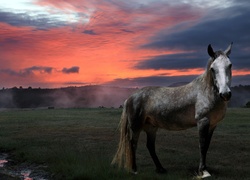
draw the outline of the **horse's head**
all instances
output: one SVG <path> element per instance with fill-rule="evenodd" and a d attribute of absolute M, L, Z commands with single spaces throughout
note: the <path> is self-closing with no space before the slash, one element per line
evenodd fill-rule
<path fill-rule="evenodd" d="M 214 52 L 210 44 L 208 47 L 208 50 L 207 48 L 208 53 L 213 60 L 213 61 L 210 66 L 210 71 L 212 75 L 213 81 L 216 88 L 217 89 L 220 96 L 224 101 L 229 101 L 231 97 L 231 92 L 230 88 L 231 82 L 231 69 L 232 65 L 229 58 L 229 54 L 231 53 L 232 42 L 225 51 L 218 51 Z"/>

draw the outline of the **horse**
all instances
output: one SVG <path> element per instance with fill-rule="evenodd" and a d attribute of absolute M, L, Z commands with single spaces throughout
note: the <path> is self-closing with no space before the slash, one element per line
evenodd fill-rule
<path fill-rule="evenodd" d="M 176 131 L 183 130 L 197 126 L 199 137 L 200 161 L 198 171 L 198 175 L 204 178 L 212 175 L 207 171 L 206 160 L 206 156 L 213 133 L 218 123 L 224 118 L 228 103 L 231 97 L 231 92 L 230 88 L 231 82 L 231 70 L 232 64 L 230 61 L 229 56 L 231 52 L 232 42 L 225 51 L 214 51 L 210 43 L 206 49 L 210 57 L 205 71 L 188 84 L 177 87 L 158 87 L 154 86 L 150 87 L 145 87 L 132 94 L 129 98 L 125 100 L 120 122 L 119 124 L 120 130 L 120 137 L 118 149 L 111 163 L 112 165 L 117 164 L 121 169 L 122 166 L 130 172 L 137 175 L 136 152 L 138 140 L 141 131 L 145 131 L 147 138 L 146 146 L 156 167 L 156 172 L 160 173 L 164 173 L 167 171 L 161 164 L 155 151 L 155 147 L 156 133 L 159 127 L 167 130 Z"/>

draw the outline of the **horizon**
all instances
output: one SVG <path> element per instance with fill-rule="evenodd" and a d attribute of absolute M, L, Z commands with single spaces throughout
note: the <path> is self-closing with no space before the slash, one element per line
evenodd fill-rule
<path fill-rule="evenodd" d="M 63 0 L 15 0 L 2 2 L 0 6 L 0 64 L 0 88 L 20 87 L 45 88 L 59 88 L 73 86 L 79 87 L 92 84 L 106 86 L 131 87 L 158 86 L 167 86 L 180 82 L 190 82 L 204 72 L 208 61 L 207 47 L 210 43 L 214 50 L 225 50 L 231 42 L 234 42 L 230 59 L 233 65 L 233 71 L 232 86 L 245 85 L 250 85 L 250 52 L 249 35 L 250 21 L 245 21 L 250 15 L 250 2 L 246 0 L 241 1 L 233 0 L 228 1 L 224 0 L 220 1 L 210 0 L 197 1 L 193 0 L 186 1 L 158 0 L 117 1 L 109 0 L 74 0 L 67 2 Z"/>
<path fill-rule="evenodd" d="M 19 89 L 42 89 L 40 90 L 47 89 L 61 89 L 72 88 L 76 88 L 93 87 L 101 87 L 112 88 L 129 89 L 140 89 L 144 87 L 145 86 L 139 87 L 135 87 L 129 86 L 131 87 L 126 86 L 110 85 L 94 84 L 87 84 L 89 85 L 75 86 L 70 86 L 54 87 L 46 88 L 48 87 L 35 87 L 29 86 L 25 87 L 21 86 L 5 87 L 0 88 L 0 92 L 2 90 Z M 176 87 L 184 85 L 189 83 L 191 82 L 177 82 L 172 84 L 171 84 L 168 86 L 165 87 Z M 243 87 L 247 87 L 250 86 L 250 84 L 245 84 L 247 85 L 238 84 L 240 85 L 231 86 L 231 88 Z"/>

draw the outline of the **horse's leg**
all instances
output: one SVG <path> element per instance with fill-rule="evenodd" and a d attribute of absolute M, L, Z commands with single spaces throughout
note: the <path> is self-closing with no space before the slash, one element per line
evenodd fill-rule
<path fill-rule="evenodd" d="M 209 119 L 207 118 L 202 118 L 198 123 L 199 136 L 200 150 L 200 159 L 199 170 L 199 174 L 200 176 L 207 177 L 211 175 L 207 172 L 206 161 L 206 156 L 210 143 L 215 127 L 210 128 Z"/>
<path fill-rule="evenodd" d="M 159 173 L 165 173 L 166 171 L 166 169 L 162 167 L 162 166 L 156 154 L 155 149 L 155 144 L 156 134 L 157 128 L 155 127 L 148 128 L 150 127 L 148 127 L 145 131 L 147 135 L 147 145 L 146 145 L 153 160 L 156 166 L 156 172 Z"/>
<path fill-rule="evenodd" d="M 136 151 L 139 137 L 140 133 L 140 131 L 136 132 L 134 132 L 132 138 L 130 142 L 131 144 L 131 154 L 132 158 L 131 156 L 132 160 L 132 173 L 137 174 L 137 170 L 136 159 Z"/>

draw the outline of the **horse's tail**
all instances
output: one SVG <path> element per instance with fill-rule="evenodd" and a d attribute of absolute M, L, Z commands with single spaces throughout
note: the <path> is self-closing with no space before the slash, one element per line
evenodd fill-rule
<path fill-rule="evenodd" d="M 131 171 L 132 169 L 132 146 L 131 142 L 132 136 L 132 131 L 130 127 L 129 116 L 126 106 L 126 102 L 125 100 L 123 111 L 121 116 L 120 125 L 119 123 L 120 129 L 120 139 L 118 149 L 113 159 L 111 164 L 118 164 L 119 168 L 124 167 L 126 170 Z"/>

